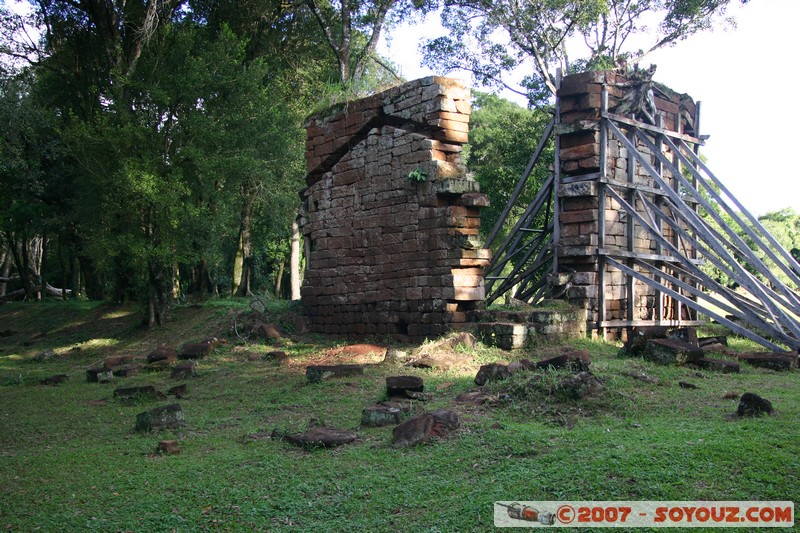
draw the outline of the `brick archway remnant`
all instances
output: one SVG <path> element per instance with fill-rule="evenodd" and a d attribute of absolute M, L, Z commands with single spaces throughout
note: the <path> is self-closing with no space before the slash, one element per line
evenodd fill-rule
<path fill-rule="evenodd" d="M 488 206 L 488 198 L 479 191 L 478 183 L 468 175 L 461 159 L 462 145 L 467 142 L 471 93 L 460 81 L 439 77 L 426 77 L 313 116 L 307 121 L 307 174 L 300 219 L 306 250 L 306 270 L 301 294 L 312 332 L 356 337 L 365 335 L 384 334 L 414 341 L 437 336 L 467 323 L 467 313 L 484 301 L 483 270 L 490 262 L 490 251 L 483 248 L 479 236 L 480 208 Z"/>

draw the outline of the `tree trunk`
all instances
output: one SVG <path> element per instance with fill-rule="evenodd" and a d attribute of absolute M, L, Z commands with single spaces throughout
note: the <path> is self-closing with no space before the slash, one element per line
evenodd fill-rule
<path fill-rule="evenodd" d="M 156 259 L 150 258 L 148 261 L 148 299 L 147 322 L 148 327 L 165 324 L 171 311 L 172 301 L 171 295 L 172 291 L 172 284 L 171 267 L 166 266 Z"/>
<path fill-rule="evenodd" d="M 47 291 L 45 290 L 46 284 L 45 282 L 46 268 L 47 238 L 46 233 L 41 239 L 40 253 L 38 258 L 39 266 L 38 273 L 39 297 L 40 302 L 45 302 Z"/>
<path fill-rule="evenodd" d="M 106 296 L 105 288 L 102 277 L 99 274 L 93 263 L 89 258 L 83 257 L 79 257 L 80 269 L 82 272 L 82 280 L 80 280 L 80 292 L 93 300 L 103 300 Z"/>
<path fill-rule="evenodd" d="M 202 258 L 192 267 L 191 280 L 188 291 L 190 293 L 210 294 L 212 285 L 207 263 L 206 258 Z"/>
<path fill-rule="evenodd" d="M 6 235 L 9 243 L 15 266 L 16 266 L 25 295 L 25 299 L 31 301 L 34 299 L 34 289 L 33 284 L 28 266 L 28 251 L 24 237 L 20 243 L 15 234 L 8 232 Z"/>
<path fill-rule="evenodd" d="M 70 261 L 72 265 L 72 285 L 75 297 L 83 296 L 85 293 L 84 280 L 84 276 L 82 276 L 82 267 L 80 261 L 77 256 L 71 256 Z"/>
<path fill-rule="evenodd" d="M 300 231 L 298 222 L 295 220 L 292 224 L 291 251 L 290 264 L 291 288 L 291 300 L 299 300 L 301 297 L 300 288 L 301 284 L 300 273 Z"/>
<path fill-rule="evenodd" d="M 0 278 L 8 278 L 10 274 L 11 262 L 11 254 L 10 250 L 5 250 L 2 254 L 2 261 L 0 261 Z M 7 291 L 7 286 L 6 282 L 0 282 L 0 297 L 4 296 Z"/>
<path fill-rule="evenodd" d="M 247 296 L 251 294 L 250 287 L 250 270 L 252 267 L 252 234 L 251 230 L 252 216 L 252 202 L 247 199 L 243 202 L 242 211 L 242 215 L 238 245 L 234 263 L 232 286 L 232 296 Z"/>
<path fill-rule="evenodd" d="M 131 263 L 128 257 L 120 255 L 115 257 L 114 262 L 115 288 L 114 297 L 114 301 L 123 304 L 127 303 L 136 298 L 137 274 L 131 267 Z"/>
<path fill-rule="evenodd" d="M 34 287 L 35 296 L 38 301 L 42 301 L 45 295 L 42 289 L 43 285 L 41 277 L 42 273 L 42 267 L 45 239 L 41 237 L 34 237 L 28 241 L 23 241 L 23 250 L 27 253 L 22 255 L 25 263 L 27 255 L 27 267 L 30 273 L 30 282 Z"/>
<path fill-rule="evenodd" d="M 30 250 L 27 244 L 27 239 L 23 238 L 23 240 L 18 243 L 21 253 L 21 268 L 20 275 L 26 294 L 26 299 L 33 302 L 36 298 L 36 293 L 33 280 L 31 274 Z M 20 267 L 18 263 L 18 270 Z"/>
<path fill-rule="evenodd" d="M 177 301 L 181 298 L 182 294 L 180 283 L 181 278 L 180 273 L 180 269 L 178 265 L 174 264 L 172 268 L 172 290 L 171 295 L 172 301 Z"/>
<path fill-rule="evenodd" d="M 276 298 L 281 298 L 282 283 L 285 267 L 285 260 L 279 260 L 279 266 L 275 281 L 275 294 Z"/>
<path fill-rule="evenodd" d="M 68 284 L 68 266 L 69 262 L 66 256 L 64 241 L 63 235 L 58 239 L 58 257 L 61 270 L 61 287 L 64 289 L 63 296 L 64 301 L 68 298 L 68 290 L 67 292 Z"/>

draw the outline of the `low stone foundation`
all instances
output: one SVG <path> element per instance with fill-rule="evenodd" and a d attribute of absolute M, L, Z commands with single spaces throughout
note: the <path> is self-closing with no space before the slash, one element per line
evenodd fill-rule
<path fill-rule="evenodd" d="M 475 313 L 476 323 L 475 328 L 479 337 L 484 344 L 510 350 L 523 348 L 545 342 L 554 342 L 586 336 L 586 310 L 562 306 L 557 309 L 539 308 L 516 311 L 495 310 L 489 311 L 479 311 Z"/>

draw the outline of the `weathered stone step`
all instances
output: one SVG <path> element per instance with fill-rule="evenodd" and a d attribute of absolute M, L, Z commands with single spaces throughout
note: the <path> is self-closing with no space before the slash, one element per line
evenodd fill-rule
<path fill-rule="evenodd" d="M 460 427 L 460 420 L 457 413 L 453 411 L 444 409 L 429 412 L 410 419 L 396 427 L 393 431 L 393 447 L 397 448 L 413 446 L 427 441 L 435 437 L 442 438 L 447 436 Z"/>
<path fill-rule="evenodd" d="M 422 378 L 415 376 L 409 376 L 392 376 L 386 377 L 387 397 L 402 397 L 407 395 L 407 392 L 424 392 L 424 383 Z"/>
<path fill-rule="evenodd" d="M 364 370 L 362 365 L 344 364 L 342 365 L 311 365 L 306 368 L 306 376 L 309 383 L 318 383 L 326 379 L 337 377 L 346 377 L 358 375 L 362 375 Z"/>
<path fill-rule="evenodd" d="M 334 428 L 322 427 L 316 427 L 299 434 L 282 434 L 273 432 L 273 438 L 277 437 L 295 446 L 308 448 L 321 447 L 335 447 L 347 444 L 353 442 L 358 437 L 355 433 L 348 431 Z"/>
<path fill-rule="evenodd" d="M 798 367 L 798 355 L 794 352 L 756 352 L 752 353 L 747 353 L 737 354 L 738 360 L 746 363 L 752 366 L 770 369 L 780 371 L 790 370 Z"/>
<path fill-rule="evenodd" d="M 129 401 L 139 398 L 153 400 L 166 398 L 166 395 L 156 390 L 153 385 L 146 385 L 144 386 L 138 386 L 118 388 L 114 390 L 113 395 L 116 398 Z"/>
<path fill-rule="evenodd" d="M 676 339 L 651 339 L 647 341 L 641 356 L 648 360 L 659 364 L 668 365 L 681 365 L 686 363 L 698 361 L 703 358 L 704 353 L 698 346 Z"/>
<path fill-rule="evenodd" d="M 180 404 L 172 404 L 157 408 L 138 414 L 136 420 L 135 429 L 138 431 L 146 431 L 157 430 L 167 428 L 177 428 L 184 425 L 184 418 Z"/>

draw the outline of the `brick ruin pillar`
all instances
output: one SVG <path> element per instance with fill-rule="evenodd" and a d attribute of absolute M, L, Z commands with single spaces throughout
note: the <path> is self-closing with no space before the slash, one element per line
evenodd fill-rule
<path fill-rule="evenodd" d="M 557 246 L 559 284 L 568 285 L 566 299 L 586 311 L 588 329 L 606 333 L 615 331 L 623 335 L 630 327 L 669 324 L 692 318 L 689 309 L 652 288 L 605 264 L 604 256 L 634 264 L 632 259 L 656 260 L 665 254 L 655 239 L 637 223 L 608 192 L 611 187 L 647 218 L 640 194 L 659 206 L 663 198 L 653 178 L 618 141 L 609 134 L 605 143 L 603 129 L 600 123 L 603 86 L 608 91 L 608 111 L 633 119 L 626 109 L 637 86 L 624 76 L 613 72 L 590 72 L 564 78 L 558 92 L 560 124 L 557 128 L 560 145 L 559 153 L 561 177 L 558 191 L 560 231 Z M 657 128 L 695 136 L 696 105 L 688 95 L 681 95 L 657 85 L 654 94 Z M 674 177 L 659 164 L 654 155 L 640 140 L 635 140 L 638 150 L 672 187 L 676 186 Z M 662 223 L 660 227 L 663 236 L 677 244 L 677 237 L 669 226 Z M 684 241 L 680 243 L 688 257 L 695 257 L 695 252 Z M 605 154 L 605 165 L 601 165 L 601 154 Z M 667 148 L 662 151 L 672 158 Z"/>
<path fill-rule="evenodd" d="M 467 174 L 461 159 L 462 145 L 468 141 L 468 123 L 471 110 L 469 90 L 455 80 L 430 76 L 311 117 L 307 124 L 307 188 L 302 192 L 301 229 L 305 241 L 307 264 L 301 294 L 312 332 L 354 336 L 385 334 L 416 340 L 439 335 L 467 322 L 467 312 L 484 300 L 483 269 L 489 262 L 490 251 L 482 248 L 478 236 L 480 208 L 488 206 L 488 198 L 479 192 L 478 183 Z"/>

